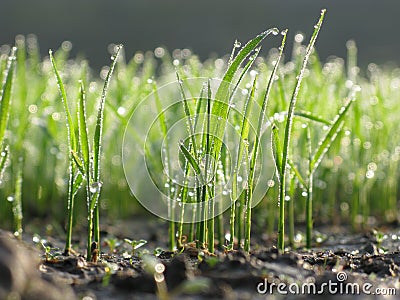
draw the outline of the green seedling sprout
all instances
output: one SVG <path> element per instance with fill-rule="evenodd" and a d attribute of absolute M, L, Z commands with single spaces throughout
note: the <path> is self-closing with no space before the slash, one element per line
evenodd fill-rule
<path fill-rule="evenodd" d="M 109 237 L 104 239 L 105 244 L 108 245 L 110 254 L 114 253 L 116 250 L 116 249 L 120 244 L 120 240 L 114 237 Z"/>
<path fill-rule="evenodd" d="M 53 53 L 50 49 L 49 54 L 53 69 L 57 82 L 66 117 L 66 124 L 68 141 L 69 155 L 69 176 L 68 185 L 67 208 L 68 213 L 67 224 L 67 234 L 65 247 L 64 254 L 69 255 L 71 247 L 72 232 L 73 222 L 73 215 L 75 199 L 75 196 L 79 189 L 80 184 L 76 184 L 80 181 L 76 171 L 76 167 L 74 163 L 72 153 L 77 151 L 77 141 L 75 135 L 75 128 L 68 104 L 66 92 L 63 82 L 57 68 L 56 63 L 53 56 Z"/>
<path fill-rule="evenodd" d="M 293 123 L 293 118 L 296 106 L 298 96 L 304 76 L 305 71 L 308 63 L 309 58 L 312 52 L 325 15 L 325 9 L 321 11 L 321 15 L 316 25 L 306 50 L 306 53 L 303 60 L 299 75 L 298 75 L 295 87 L 293 91 L 288 111 L 285 129 L 283 145 L 280 151 L 276 151 L 280 148 L 277 144 L 279 144 L 277 134 L 273 140 L 273 146 L 275 154 L 276 169 L 277 169 L 279 184 L 279 210 L 278 233 L 278 249 L 284 252 L 284 246 L 285 230 L 284 226 L 285 220 L 285 208 L 286 186 L 286 178 L 288 163 L 289 151 L 291 135 Z"/>
<path fill-rule="evenodd" d="M 102 92 L 98 109 L 93 141 L 92 152 L 91 152 L 88 134 L 88 128 L 86 112 L 86 92 L 82 81 L 80 81 L 79 98 L 77 105 L 78 123 L 76 127 L 71 115 L 68 104 L 64 85 L 60 76 L 51 50 L 49 51 L 50 57 L 59 88 L 66 115 L 66 124 L 68 136 L 70 173 L 68 193 L 68 214 L 67 237 L 65 250 L 65 254 L 69 254 L 71 243 L 73 216 L 74 198 L 81 185 L 84 178 L 86 181 L 86 192 L 88 212 L 87 260 L 91 262 L 92 256 L 92 244 L 95 242 L 98 248 L 100 244 L 99 227 L 99 216 L 98 203 L 102 184 L 100 180 L 100 163 L 105 101 L 111 77 L 117 61 L 122 46 L 118 46 L 116 54 L 112 58 L 112 62 L 106 77 Z M 90 153 L 93 153 L 93 161 L 90 160 Z M 78 140 L 75 134 L 77 126 Z M 100 252 L 99 248 L 95 249 Z"/>
<path fill-rule="evenodd" d="M 125 238 L 124 241 L 130 245 L 132 249 L 131 250 L 131 255 L 132 257 L 135 256 L 136 250 L 138 249 L 148 243 L 147 242 L 147 241 L 142 239 L 140 240 L 131 240 L 127 238 Z"/>

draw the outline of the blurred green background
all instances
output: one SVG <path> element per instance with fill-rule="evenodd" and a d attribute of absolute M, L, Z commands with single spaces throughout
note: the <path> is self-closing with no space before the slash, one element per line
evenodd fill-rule
<path fill-rule="evenodd" d="M 353 38 L 358 44 L 360 65 L 364 66 L 371 62 L 399 61 L 400 41 L 396 32 L 400 25 L 400 1 L 386 0 L 377 1 L 371 0 L 337 0 L 333 1 L 311 0 L 254 0 L 244 1 L 240 0 L 194 1 L 164 0 L 71 0 L 67 1 L 53 0 L 2 0 L 0 12 L 0 45 L 14 43 L 15 35 L 33 33 L 38 36 L 42 54 L 46 54 L 49 48 L 57 49 L 63 40 L 70 40 L 73 44 L 73 54 L 82 53 L 89 58 L 92 66 L 99 69 L 108 59 L 107 45 L 111 43 L 124 43 L 128 59 L 138 50 L 146 51 L 162 45 L 171 51 L 176 48 L 189 48 L 203 59 L 214 53 L 221 55 L 228 53 L 234 40 L 246 41 L 256 33 L 271 27 L 289 28 L 289 40 L 299 31 L 309 34 L 321 8 L 328 8 L 327 17 L 317 47 L 323 61 L 330 55 L 345 56 L 345 42 Z"/>

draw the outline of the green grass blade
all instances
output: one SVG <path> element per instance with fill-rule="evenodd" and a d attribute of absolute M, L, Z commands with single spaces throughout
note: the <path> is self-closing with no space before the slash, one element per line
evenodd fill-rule
<path fill-rule="evenodd" d="M 67 101 L 67 97 L 64 85 L 56 65 L 52 52 L 52 50 L 49 50 L 50 59 L 53 69 L 57 82 L 64 109 L 66 116 L 66 122 L 68 137 L 68 141 L 70 150 L 76 151 L 77 150 L 77 146 L 75 134 L 74 125 Z"/>
<path fill-rule="evenodd" d="M 94 181 L 99 182 L 100 180 L 100 162 L 101 150 L 102 136 L 104 117 L 104 109 L 106 97 L 110 82 L 116 63 L 117 63 L 119 54 L 122 48 L 122 44 L 118 46 L 116 54 L 112 58 L 112 62 L 109 70 L 106 77 L 101 96 L 98 111 L 93 143 L 93 177 Z"/>
<path fill-rule="evenodd" d="M 234 169 L 232 188 L 232 195 L 234 201 L 238 198 L 238 181 L 237 177 L 240 170 L 243 158 L 244 151 L 246 146 L 245 143 L 248 143 L 248 141 L 250 126 L 249 120 L 251 111 L 253 106 L 255 93 L 257 76 L 256 76 L 253 82 L 252 86 L 251 91 L 248 96 L 244 105 L 244 110 L 243 108 L 244 113 L 241 126 L 240 133 L 240 140 L 237 155 L 236 165 Z"/>
<path fill-rule="evenodd" d="M 213 157 L 218 160 L 220 151 L 222 146 L 222 140 L 225 130 L 225 125 L 220 124 L 225 124 L 228 116 L 229 106 L 228 102 L 230 98 L 229 93 L 229 88 L 234 78 L 234 77 L 240 66 L 244 61 L 269 34 L 277 34 L 278 30 L 275 28 L 266 31 L 258 35 L 247 43 L 239 52 L 230 65 L 223 78 L 223 80 L 217 90 L 214 103 L 212 109 L 212 115 L 217 118 L 218 121 L 213 121 L 211 125 L 211 131 L 214 136 L 214 144 Z"/>
<path fill-rule="evenodd" d="M 72 189 L 72 193 L 73 197 L 76 196 L 76 195 L 81 187 L 83 182 L 83 178 L 84 178 L 82 174 L 80 173 L 78 173 L 75 177 L 73 182 Z"/>
<path fill-rule="evenodd" d="M 295 111 L 294 114 L 294 116 L 301 117 L 315 122 L 330 126 L 331 124 L 331 122 L 320 117 L 314 115 L 310 112 L 306 111 Z"/>
<path fill-rule="evenodd" d="M 321 10 L 321 15 L 316 25 L 315 24 L 315 29 L 308 45 L 306 51 L 298 77 L 291 99 L 289 106 L 286 124 L 285 131 L 283 147 L 282 166 L 281 173 L 281 177 L 285 176 L 287 162 L 289 154 L 289 147 L 292 128 L 293 122 L 293 117 L 297 101 L 297 97 L 300 91 L 301 86 L 304 75 L 308 62 L 310 56 L 312 52 L 325 15 L 325 10 Z"/>
<path fill-rule="evenodd" d="M 9 151 L 9 146 L 7 145 L 1 153 L 0 156 L 0 180 L 2 180 L 4 173 L 4 172 L 6 168 L 8 163 Z"/>
<path fill-rule="evenodd" d="M 271 139 L 272 143 L 272 152 L 276 168 L 278 174 L 281 174 L 282 168 L 282 157 L 281 155 L 282 151 L 281 144 L 279 136 L 278 128 L 274 123 L 272 126 L 272 135 Z M 281 178 L 278 176 L 280 181 Z"/>
<path fill-rule="evenodd" d="M 281 42 L 281 46 L 279 48 L 279 54 L 271 74 L 269 78 L 267 86 L 261 106 L 261 108 L 257 130 L 253 149 L 252 153 L 252 157 L 250 163 L 250 170 L 255 171 L 255 169 L 258 153 L 259 152 L 260 138 L 262 134 L 262 129 L 264 125 L 265 113 L 267 108 L 269 97 L 274 79 L 280 63 L 281 58 L 282 58 L 286 40 L 287 36 L 287 29 L 282 32 L 283 37 Z M 250 177 L 254 178 L 252 173 Z"/>
<path fill-rule="evenodd" d="M 80 150 L 82 154 L 84 168 L 87 174 L 82 174 L 88 177 L 90 170 L 90 153 L 88 135 L 88 130 L 86 114 L 86 95 L 84 85 L 82 81 L 80 81 L 79 101 L 78 104 L 78 117 L 79 123 L 78 121 L 79 140 Z M 86 178 L 89 185 L 90 183 L 90 178 Z"/>
<path fill-rule="evenodd" d="M 335 139 L 338 133 L 341 129 L 343 125 L 344 120 L 351 105 L 354 101 L 354 96 L 350 96 L 350 97 L 344 107 L 342 107 L 339 113 L 335 118 L 330 128 L 325 136 L 319 144 L 317 149 L 311 160 L 310 169 L 314 172 L 318 166 L 326 152 L 328 151 L 332 143 Z"/>
<path fill-rule="evenodd" d="M 10 111 L 11 103 L 11 97 L 13 85 L 16 56 L 15 56 L 17 49 L 13 47 L 7 63 L 5 79 L 1 92 L 0 101 L 0 142 L 1 144 L 4 138 L 8 120 Z"/>
<path fill-rule="evenodd" d="M 15 230 L 14 234 L 18 239 L 22 239 L 22 231 L 23 233 L 22 224 L 23 215 L 22 210 L 22 195 L 23 173 L 23 159 L 21 156 L 19 159 L 15 185 L 15 194 L 13 204 L 13 208 L 14 222 Z"/>
<path fill-rule="evenodd" d="M 188 129 L 188 133 L 190 136 L 191 144 L 192 142 L 193 153 L 194 153 L 196 157 L 198 154 L 194 130 L 192 119 L 192 113 L 191 113 L 187 98 L 183 87 L 183 83 L 181 79 L 180 78 L 178 73 L 176 73 L 177 79 L 179 84 L 181 95 L 183 102 L 184 110 L 186 117 L 186 121 Z"/>
<path fill-rule="evenodd" d="M 308 184 L 307 186 L 306 182 L 303 177 L 299 171 L 296 167 L 292 160 L 289 159 L 288 162 L 288 164 L 296 177 L 301 185 L 306 188 L 307 188 Z"/>
<path fill-rule="evenodd" d="M 186 160 L 187 160 L 192 167 L 199 179 L 199 184 L 202 185 L 204 184 L 204 180 L 201 171 L 201 169 L 197 161 L 191 153 L 185 146 L 183 142 L 181 142 L 183 141 L 179 142 L 179 147 Z"/>
<path fill-rule="evenodd" d="M 158 91 L 157 87 L 157 83 L 153 80 L 153 91 L 158 117 L 160 127 L 163 137 L 165 149 L 166 150 L 165 155 L 165 162 L 167 170 L 166 174 L 167 178 L 166 182 L 168 186 L 166 191 L 167 195 L 168 207 L 168 214 L 172 214 L 171 191 L 172 186 L 171 181 L 171 174 L 169 174 L 171 168 L 170 163 L 169 148 L 169 144 L 167 136 L 168 129 L 164 112 L 162 106 L 161 100 Z M 175 250 L 175 223 L 171 221 L 169 224 L 169 246 L 171 251 Z M 182 232 L 180 230 L 178 241 L 181 241 Z M 184 201 L 185 195 L 182 196 L 182 201 Z M 184 185 L 183 189 L 188 189 Z M 182 215 L 183 213 L 183 207 L 182 209 Z"/>
<path fill-rule="evenodd" d="M 86 176 L 86 170 L 84 165 L 78 155 L 75 151 L 71 151 L 71 153 L 72 159 L 75 165 L 78 169 L 80 173 L 84 176 Z M 87 179 L 88 181 L 88 185 L 89 183 L 89 179 Z"/>
<path fill-rule="evenodd" d="M 280 172 L 279 177 L 280 177 L 279 196 L 279 210 L 278 233 L 278 249 L 282 251 L 284 250 L 284 220 L 285 210 L 284 206 L 285 202 L 285 180 L 287 165 L 289 154 L 289 150 L 291 134 L 293 122 L 293 118 L 296 105 L 297 99 L 308 62 L 314 47 L 317 37 L 322 25 L 326 10 L 321 10 L 321 14 L 319 19 L 317 23 L 314 27 L 315 28 L 308 45 L 306 51 L 302 64 L 299 75 L 298 75 L 296 84 L 292 94 L 291 100 L 289 106 L 285 129 L 283 147 L 282 163 Z"/>

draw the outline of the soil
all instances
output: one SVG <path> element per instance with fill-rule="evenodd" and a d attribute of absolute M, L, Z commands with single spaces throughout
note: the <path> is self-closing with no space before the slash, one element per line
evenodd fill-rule
<path fill-rule="evenodd" d="M 180 253 L 173 253 L 156 247 L 165 246 L 165 224 L 137 220 L 132 224 L 122 223 L 103 228 L 102 236 L 106 237 L 115 236 L 121 243 L 111 255 L 106 244 L 102 246 L 98 262 L 86 262 L 84 255 L 84 240 L 74 242 L 78 250 L 69 256 L 62 255 L 63 240 L 49 236 L 41 241 L 48 247 L 47 256 L 41 244 L 32 242 L 32 235 L 25 234 L 23 242 L 16 240 L 10 232 L 0 231 L 0 299 L 33 299 L 158 299 L 232 299 L 310 299 L 322 296 L 327 298 L 374 299 L 382 297 L 378 293 L 392 293 L 384 299 L 396 299 L 400 293 L 400 230 L 394 228 L 386 229 L 381 241 L 377 241 L 377 234 L 371 231 L 363 233 L 353 234 L 346 228 L 320 228 L 314 245 L 319 246 L 309 250 L 302 248 L 281 253 L 273 246 L 276 241 L 266 235 L 254 244 L 250 255 L 240 251 L 220 251 L 212 256 L 189 245 Z M 123 242 L 123 238 L 131 236 L 134 230 L 135 236 L 149 241 L 145 246 L 137 250 L 132 257 L 131 246 Z M 295 294 L 297 286 L 300 292 Z M 33 239 L 38 243 L 38 236 Z M 314 293 L 311 285 L 316 288 Z"/>

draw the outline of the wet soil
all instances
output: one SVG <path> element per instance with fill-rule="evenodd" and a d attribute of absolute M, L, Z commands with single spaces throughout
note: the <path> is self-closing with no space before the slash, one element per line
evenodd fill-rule
<path fill-rule="evenodd" d="M 289 249 L 282 254 L 273 246 L 275 242 L 274 237 L 263 236 L 253 246 L 250 255 L 240 251 L 217 251 L 215 255 L 210 255 L 189 245 L 179 254 L 156 248 L 165 245 L 166 228 L 160 223 L 144 225 L 120 223 L 103 229 L 104 238 L 114 237 L 120 243 L 110 255 L 110 247 L 104 242 L 98 262 L 86 262 L 84 255 L 84 242 L 76 241 L 77 251 L 69 256 L 62 255 L 63 241 L 52 236 L 45 237 L 42 241 L 48 248 L 47 256 L 36 235 L 32 242 L 32 236 L 26 233 L 24 242 L 17 241 L 9 232 L 0 231 L 0 299 L 6 299 L 6 294 L 24 299 L 145 299 L 229 299 L 310 299 L 322 296 L 329 299 L 338 297 L 352 299 L 380 299 L 382 294 L 388 294 L 383 299 L 396 299 L 400 293 L 400 229 L 391 228 L 383 231 L 380 235 L 372 231 L 354 234 L 346 228 L 321 228 L 316 234 L 315 247 L 309 250 L 300 247 L 294 250 Z M 147 240 L 148 244 L 132 253 L 131 248 L 123 239 L 131 234 L 137 228 L 135 236 Z"/>

